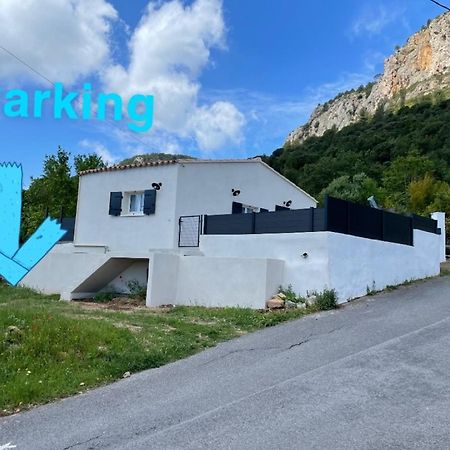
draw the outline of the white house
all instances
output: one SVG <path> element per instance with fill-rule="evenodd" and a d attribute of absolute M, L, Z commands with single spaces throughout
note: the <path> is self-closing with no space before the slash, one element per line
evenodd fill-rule
<path fill-rule="evenodd" d="M 161 161 L 91 170 L 82 173 L 80 178 L 74 239 L 73 243 L 59 244 L 27 275 L 22 284 L 46 293 L 59 293 L 65 300 L 92 295 L 102 289 L 126 290 L 127 283 L 131 280 L 147 285 L 149 276 L 161 272 L 159 279 L 169 277 L 168 263 L 159 265 L 155 262 L 169 255 L 201 255 L 200 249 L 179 247 L 180 229 L 185 225 L 184 240 L 198 240 L 201 224 L 197 217 L 186 217 L 186 222 L 180 224 L 180 217 L 191 216 L 269 211 L 288 207 L 298 209 L 318 206 L 315 199 L 257 158 L 245 160 L 226 160 L 222 161 L 186 160 Z M 157 283 L 151 283 L 151 289 L 158 289 Z"/>
<path fill-rule="evenodd" d="M 248 160 L 220 161 L 177 160 L 112 167 L 87 171 L 81 174 L 73 243 L 58 244 L 24 279 L 22 284 L 47 293 L 57 293 L 67 300 L 89 297 L 100 291 L 127 292 L 129 281 L 137 282 L 147 288 L 147 306 L 156 306 L 169 303 L 214 306 L 243 306 L 261 309 L 280 286 L 291 284 L 296 291 L 303 295 L 312 290 L 336 289 L 340 301 L 364 295 L 369 290 L 380 289 L 409 280 L 433 276 L 439 273 L 443 241 L 436 221 L 418 217 L 406 217 L 336 200 L 328 202 L 326 208 L 317 208 L 317 201 L 256 157 Z M 441 214 L 439 224 L 445 220 Z"/>
<path fill-rule="evenodd" d="M 214 161 L 188 160 L 155 162 L 132 166 L 118 166 L 81 173 L 74 240 L 74 246 L 95 246 L 106 247 L 108 251 L 143 252 L 178 249 L 179 217 L 197 215 L 229 214 L 240 205 L 244 211 L 274 210 L 288 201 L 292 210 L 317 206 L 315 199 L 272 169 L 258 158 L 246 160 Z"/>

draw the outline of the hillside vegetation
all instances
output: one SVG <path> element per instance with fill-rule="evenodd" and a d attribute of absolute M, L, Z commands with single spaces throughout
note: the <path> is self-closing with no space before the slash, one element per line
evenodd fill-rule
<path fill-rule="evenodd" d="M 395 112 L 384 112 L 380 109 L 373 118 L 362 118 L 360 122 L 349 126 L 339 131 L 329 130 L 321 137 L 312 137 L 299 144 L 279 149 L 265 159 L 271 166 L 320 200 L 326 193 L 364 204 L 370 195 L 374 195 L 382 206 L 402 212 L 412 212 L 423 214 L 438 210 L 450 213 L 450 100 L 434 102 L 430 100 L 408 107 L 404 107 Z"/>

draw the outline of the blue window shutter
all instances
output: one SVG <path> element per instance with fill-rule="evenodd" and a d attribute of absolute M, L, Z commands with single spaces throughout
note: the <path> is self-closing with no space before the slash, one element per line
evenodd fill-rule
<path fill-rule="evenodd" d="M 147 215 L 155 214 L 156 204 L 156 197 L 157 191 L 153 189 L 151 190 L 146 190 L 144 194 L 144 214 Z"/>
<path fill-rule="evenodd" d="M 116 216 L 120 216 L 120 215 L 122 211 L 122 192 L 111 192 L 110 195 L 109 211 L 109 215 Z"/>
<path fill-rule="evenodd" d="M 241 203 L 237 202 L 233 202 L 232 205 L 232 214 L 239 214 L 243 212 L 243 207 Z"/>

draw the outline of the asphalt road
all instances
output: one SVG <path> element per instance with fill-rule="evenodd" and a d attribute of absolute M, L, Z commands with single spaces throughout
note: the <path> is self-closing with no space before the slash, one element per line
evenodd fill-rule
<path fill-rule="evenodd" d="M 8 442 L 17 449 L 44 450 L 75 449 L 338 449 L 450 449 L 450 277 L 444 277 L 353 302 L 338 310 L 311 316 L 280 326 L 258 332 L 224 344 L 182 361 L 138 374 L 106 387 L 0 420 L 0 448 Z"/>

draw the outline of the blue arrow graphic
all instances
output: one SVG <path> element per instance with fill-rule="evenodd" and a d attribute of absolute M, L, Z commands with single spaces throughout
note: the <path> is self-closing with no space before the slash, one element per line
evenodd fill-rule
<path fill-rule="evenodd" d="M 19 237 L 21 220 L 22 180 L 22 169 L 20 165 L 14 164 L 0 164 L 0 246 L 0 250 L 6 257 L 12 257 L 18 249 L 19 245 Z"/>
<path fill-rule="evenodd" d="M 15 286 L 53 247 L 64 235 L 67 231 L 61 228 L 60 224 L 48 217 L 25 243 L 19 250 L 19 240 L 21 217 L 22 187 L 22 168 L 20 164 L 6 164 L 0 164 L 0 275 L 10 283 Z"/>

